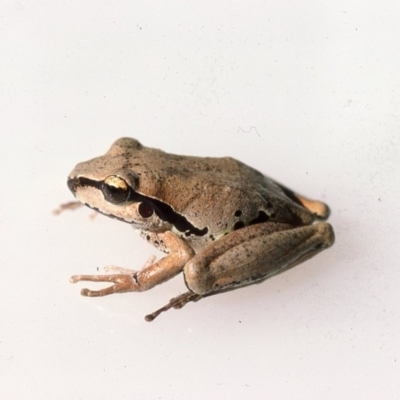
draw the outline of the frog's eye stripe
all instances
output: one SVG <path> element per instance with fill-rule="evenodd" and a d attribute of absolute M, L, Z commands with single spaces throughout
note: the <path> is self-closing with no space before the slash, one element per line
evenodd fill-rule
<path fill-rule="evenodd" d="M 106 201 L 116 204 L 140 202 L 146 204 L 148 207 L 153 209 L 156 214 L 160 219 L 173 225 L 179 232 L 184 232 L 186 236 L 194 235 L 197 236 L 204 236 L 209 232 L 207 227 L 200 229 L 196 227 L 181 214 L 177 212 L 169 205 L 161 201 L 141 194 L 137 192 L 126 183 L 126 181 L 119 177 L 117 181 L 115 176 L 111 176 L 102 181 L 98 181 L 82 177 L 72 178 L 68 180 L 68 185 L 71 191 L 75 194 L 77 187 L 94 187 L 102 192 Z M 108 183 L 113 181 L 113 191 Z M 127 185 L 126 188 L 121 181 L 122 181 Z M 107 195 L 104 195 L 106 191 Z"/>
<path fill-rule="evenodd" d="M 181 214 L 177 212 L 169 205 L 159 200 L 138 193 L 131 189 L 130 194 L 128 201 L 137 202 L 142 202 L 153 209 L 158 217 L 162 220 L 167 222 L 173 225 L 179 232 L 184 232 L 186 236 L 193 235 L 198 236 L 202 236 L 206 235 L 208 231 L 207 226 L 201 229 L 197 228 L 191 223 Z"/>

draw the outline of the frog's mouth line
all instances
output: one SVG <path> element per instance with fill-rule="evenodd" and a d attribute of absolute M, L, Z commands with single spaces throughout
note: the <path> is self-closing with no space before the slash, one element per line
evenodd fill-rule
<path fill-rule="evenodd" d="M 139 193 L 130 187 L 130 193 L 128 198 L 124 203 L 124 204 L 136 202 L 144 202 L 154 209 L 157 216 L 162 220 L 171 224 L 179 231 L 183 233 L 187 236 L 193 235 L 198 236 L 205 236 L 208 232 L 207 226 L 201 229 L 197 228 L 181 214 L 177 212 L 169 205 L 157 199 L 152 198 Z M 104 181 L 98 181 L 82 177 L 76 177 L 72 178 L 69 178 L 67 184 L 74 196 L 78 187 L 92 187 L 102 192 Z M 107 214 L 93 207 L 89 206 L 104 215 L 129 223 L 129 221 L 127 221 L 122 218 Z"/>

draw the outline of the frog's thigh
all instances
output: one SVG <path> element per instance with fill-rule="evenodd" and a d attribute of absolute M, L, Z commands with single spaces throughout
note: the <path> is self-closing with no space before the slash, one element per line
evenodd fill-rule
<path fill-rule="evenodd" d="M 210 261 L 210 257 L 203 257 L 201 252 L 187 263 L 184 269 L 185 280 L 188 287 L 195 293 L 203 295 L 217 291 L 258 281 L 306 260 L 326 248 L 330 247 L 334 241 L 334 235 L 332 227 L 327 223 L 318 223 L 316 224 L 277 232 L 267 235 L 259 236 L 247 241 L 243 241 L 220 255 L 216 254 L 215 258 Z"/>

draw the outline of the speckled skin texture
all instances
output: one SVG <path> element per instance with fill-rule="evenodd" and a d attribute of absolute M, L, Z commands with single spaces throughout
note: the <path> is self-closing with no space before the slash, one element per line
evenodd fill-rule
<path fill-rule="evenodd" d="M 232 230 L 239 221 L 245 226 L 258 218 L 260 211 L 264 213 L 269 221 L 289 223 L 293 225 L 306 225 L 312 223 L 318 215 L 288 197 L 278 184 L 252 168 L 230 157 L 219 158 L 183 156 L 166 153 L 160 150 L 142 146 L 136 139 L 123 138 L 116 141 L 105 155 L 77 165 L 71 175 L 84 176 L 90 179 L 101 180 L 112 174 L 120 175 L 138 192 L 148 197 L 161 200 L 172 207 L 174 211 L 184 216 L 194 226 L 200 229 L 208 228 L 207 234 L 202 236 L 191 235 L 184 238 L 196 248 L 201 248 L 208 242 L 219 238 Z M 126 208 L 121 215 L 121 207 L 116 211 L 114 206 L 111 214 L 126 218 Z M 102 199 L 96 207 L 108 215 Z M 167 230 L 172 227 L 168 223 Z M 176 230 L 177 234 L 185 235 Z M 326 208 L 323 212 L 328 213 Z"/>
<path fill-rule="evenodd" d="M 68 184 L 75 196 L 83 203 L 107 215 L 131 224 L 140 231 L 143 238 L 169 255 L 138 272 L 94 276 L 82 275 L 72 277 L 73 282 L 86 280 L 115 282 L 115 286 L 97 291 L 84 289 L 82 295 L 97 296 L 118 292 L 146 290 L 170 278 L 183 271 L 189 291 L 186 297 L 172 302 L 161 310 L 184 305 L 187 301 L 196 300 L 205 295 L 260 280 L 299 263 L 333 244 L 334 236 L 332 228 L 329 224 L 321 222 L 313 224 L 316 220 L 323 220 L 329 217 L 329 208 L 323 203 L 304 198 L 246 165 L 230 157 L 218 158 L 181 156 L 142 146 L 136 139 L 123 138 L 116 141 L 105 155 L 77 165 L 70 175 Z"/>

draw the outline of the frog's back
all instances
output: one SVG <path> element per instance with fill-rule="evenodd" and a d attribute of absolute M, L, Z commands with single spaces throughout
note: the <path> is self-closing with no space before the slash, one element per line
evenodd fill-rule
<path fill-rule="evenodd" d="M 182 157 L 179 161 L 180 166 L 179 173 L 173 174 L 178 170 L 176 165 L 166 179 L 164 188 L 173 190 L 172 196 L 176 197 L 176 193 L 185 192 L 181 202 L 175 202 L 181 213 L 189 213 L 195 220 L 197 215 L 201 215 L 202 220 L 216 221 L 220 224 L 226 224 L 228 228 L 245 226 L 249 224 L 268 221 L 285 222 L 299 225 L 311 223 L 315 217 L 306 209 L 287 196 L 281 186 L 255 169 L 231 157 L 216 158 L 206 157 Z"/>
<path fill-rule="evenodd" d="M 113 164 L 120 164 L 122 169 L 132 170 L 138 177 L 137 191 L 145 195 L 162 201 L 171 206 L 175 212 L 183 215 L 197 227 L 210 226 L 209 231 L 227 232 L 235 227 L 245 226 L 251 223 L 263 222 L 268 220 L 291 223 L 298 225 L 311 223 L 314 218 L 306 209 L 287 196 L 279 185 L 253 168 L 231 157 L 216 158 L 175 155 L 156 149 L 143 146 L 138 142 L 132 139 L 119 139 L 109 151 L 121 160 Z"/>

